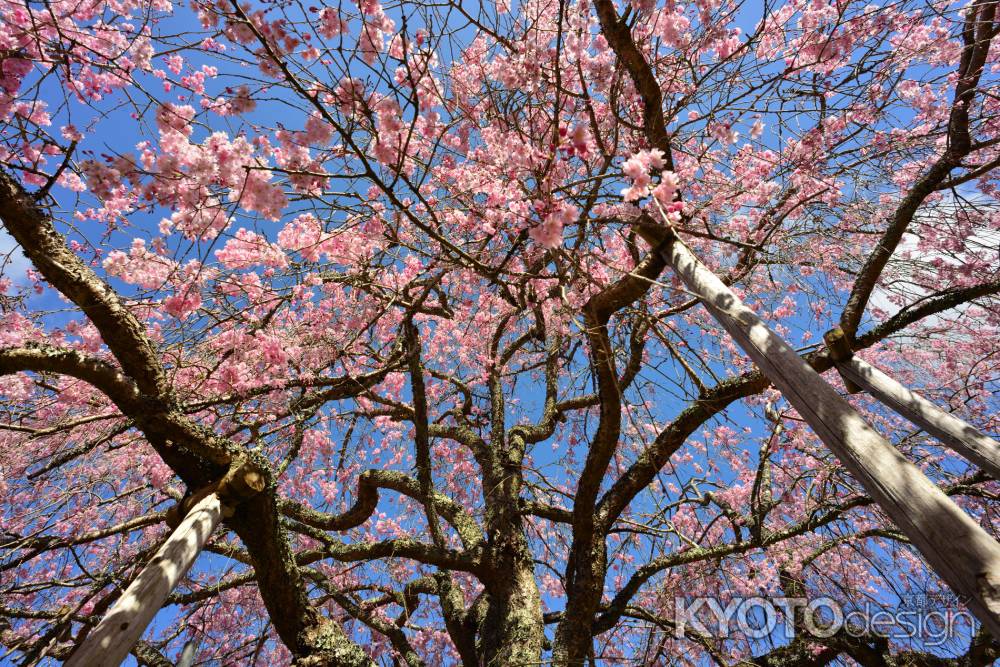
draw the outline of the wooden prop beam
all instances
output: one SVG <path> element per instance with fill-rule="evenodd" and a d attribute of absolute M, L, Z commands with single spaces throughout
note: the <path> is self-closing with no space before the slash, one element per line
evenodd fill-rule
<path fill-rule="evenodd" d="M 213 492 L 203 497 L 187 514 L 152 559 L 98 624 L 71 655 L 64 667 L 119 667 L 163 605 L 168 595 L 188 571 L 223 517 L 223 506 L 217 494 Z"/>
<path fill-rule="evenodd" d="M 948 447 L 996 479 L 1000 479 L 1000 443 L 901 384 L 877 368 L 850 354 L 846 359 L 834 357 L 837 369 L 843 378 L 866 391 L 872 396 L 939 440 Z"/>
<path fill-rule="evenodd" d="M 842 329 L 837 327 L 824 334 L 824 341 L 826 344 L 828 353 L 836 364 L 850 360 L 853 356 L 853 350 L 850 343 Z M 863 388 L 841 373 L 841 377 L 844 384 L 845 388 L 849 393 L 854 394 L 861 392 Z"/>
<path fill-rule="evenodd" d="M 943 579 L 996 638 L 1000 638 L 1000 545 L 978 524 L 863 419 L 844 398 L 778 336 L 673 234 L 658 249 L 665 261 L 672 266 L 685 285 L 699 299 L 859 482 Z"/>
<path fill-rule="evenodd" d="M 236 461 L 219 481 L 186 498 L 168 512 L 167 522 L 174 530 L 167 540 L 96 627 L 87 635 L 65 663 L 65 667 L 119 667 L 164 604 L 169 594 L 186 574 L 222 519 L 232 515 L 232 508 L 265 488 L 265 477 L 245 461 Z"/>

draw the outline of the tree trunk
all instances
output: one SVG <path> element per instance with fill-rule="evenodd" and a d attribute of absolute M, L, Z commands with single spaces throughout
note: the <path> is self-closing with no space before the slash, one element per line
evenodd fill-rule
<path fill-rule="evenodd" d="M 567 604 L 564 618 L 558 626 L 553 654 L 553 665 L 557 667 L 578 667 L 583 665 L 592 644 L 594 622 L 603 593 L 607 567 L 606 543 L 602 534 L 596 534 L 593 543 L 578 548 L 572 556 L 571 567 L 567 568 L 568 576 Z"/>
<path fill-rule="evenodd" d="M 486 518 L 489 558 L 492 571 L 484 583 L 487 595 L 487 610 L 478 633 L 481 638 L 480 663 L 492 667 L 540 664 L 545 636 L 540 593 L 534 571 L 534 560 L 525 531 L 524 520 L 519 510 L 519 497 L 522 484 L 520 463 L 524 455 L 523 443 L 515 437 L 516 442 L 504 445 L 504 460 L 517 461 L 519 465 L 497 466 L 490 476 L 499 482 L 491 485 L 494 493 L 488 493 Z"/>

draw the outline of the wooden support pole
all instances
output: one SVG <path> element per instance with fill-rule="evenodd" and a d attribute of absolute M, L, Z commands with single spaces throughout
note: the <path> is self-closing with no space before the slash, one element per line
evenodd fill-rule
<path fill-rule="evenodd" d="M 212 491 L 199 500 L 183 518 L 178 526 L 120 598 L 68 659 L 65 667 L 119 667 L 154 617 L 160 610 L 169 594 L 187 572 L 223 517 L 223 506 L 218 495 Z"/>
<path fill-rule="evenodd" d="M 838 327 L 831 330 L 824 334 L 824 340 L 827 346 L 829 355 L 835 363 L 845 362 L 849 360 L 853 357 L 853 350 L 843 330 Z M 841 377 L 843 381 L 845 388 L 849 393 L 853 394 L 862 392 L 863 388 L 841 373 Z"/>
<path fill-rule="evenodd" d="M 919 551 L 943 580 L 951 587 L 994 637 L 1000 639 L 1000 544 L 876 431 L 784 341 L 767 327 L 713 272 L 703 265 L 684 243 L 672 234 L 658 250 L 687 286 L 752 359 Z"/>
<path fill-rule="evenodd" d="M 837 363 L 837 368 L 841 375 L 863 388 L 874 397 L 931 435 L 994 478 L 1000 480 L 1000 443 L 894 380 L 879 369 L 854 356 L 845 361 Z"/>
<path fill-rule="evenodd" d="M 195 639 L 190 639 L 183 647 L 181 654 L 175 667 L 192 667 L 199 642 Z"/>
<path fill-rule="evenodd" d="M 827 332 L 824 337 L 830 355 L 849 393 L 865 391 L 925 431 L 996 479 L 1000 479 L 1000 443 L 993 439 L 894 380 L 879 369 L 855 357 L 843 331 L 838 327 Z"/>

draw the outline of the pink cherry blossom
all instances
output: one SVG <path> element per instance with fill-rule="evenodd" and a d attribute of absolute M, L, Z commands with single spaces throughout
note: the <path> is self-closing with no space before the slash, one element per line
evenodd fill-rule
<path fill-rule="evenodd" d="M 943 490 L 935 502 L 981 528 L 984 552 L 998 532 L 996 477 L 867 392 L 849 393 L 823 337 L 839 326 L 853 353 L 989 437 L 1000 431 L 1000 256 L 1000 48 L 993 0 L 870 2 L 677 0 L 433 4 L 371 0 L 313 4 L 147 0 L 0 2 L 0 582 L 0 642 L 11 663 L 68 662 L 166 538 L 191 494 L 215 492 L 226 505 L 225 517 L 124 661 L 175 665 L 188 645 L 201 665 L 841 664 L 986 664 L 998 657 L 984 610 L 949 590 L 962 586 L 939 561 L 923 557 L 912 522 L 874 491 L 863 462 L 838 456 L 773 384 L 775 372 L 723 326 L 717 311 L 738 296 L 910 463 L 905 472 Z M 739 625 L 702 632 L 680 616 L 683 604 L 707 597 L 720 606 L 756 598 L 804 597 L 890 617 L 909 602 L 964 614 L 945 644 L 897 632 L 817 635 L 800 623 L 760 640 Z M 680 242 L 726 286 L 710 312 L 685 281 Z M 937 548 L 959 560 L 972 552 L 953 539 Z"/>

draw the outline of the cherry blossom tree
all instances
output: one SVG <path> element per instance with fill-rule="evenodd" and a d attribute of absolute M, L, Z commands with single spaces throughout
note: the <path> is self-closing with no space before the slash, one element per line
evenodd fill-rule
<path fill-rule="evenodd" d="M 691 1 L 362 2 L 315 6 L 292 0 L 27 0 L 0 0 L 0 218 L 6 231 L 0 289 L 0 637 L 13 665 L 66 660 L 167 536 L 169 508 L 240 467 L 262 475 L 265 490 L 236 505 L 132 654 L 139 665 L 168 666 L 191 641 L 200 664 L 301 665 L 863 664 L 990 665 L 1000 645 L 972 621 L 943 645 L 843 627 L 822 633 L 802 610 L 787 616 L 792 631 L 779 640 L 698 631 L 677 610 L 700 597 L 830 598 L 843 609 L 893 610 L 910 600 L 943 600 L 949 592 L 862 488 L 668 268 L 654 242 L 670 228 L 831 383 L 844 389 L 821 334 L 839 324 L 854 351 L 986 433 L 999 431 L 1000 325 L 1000 50 L 997 0 L 901 0 L 874 5 L 849 0 Z M 861 393 L 850 399 L 904 454 L 995 537 L 999 483 Z"/>

